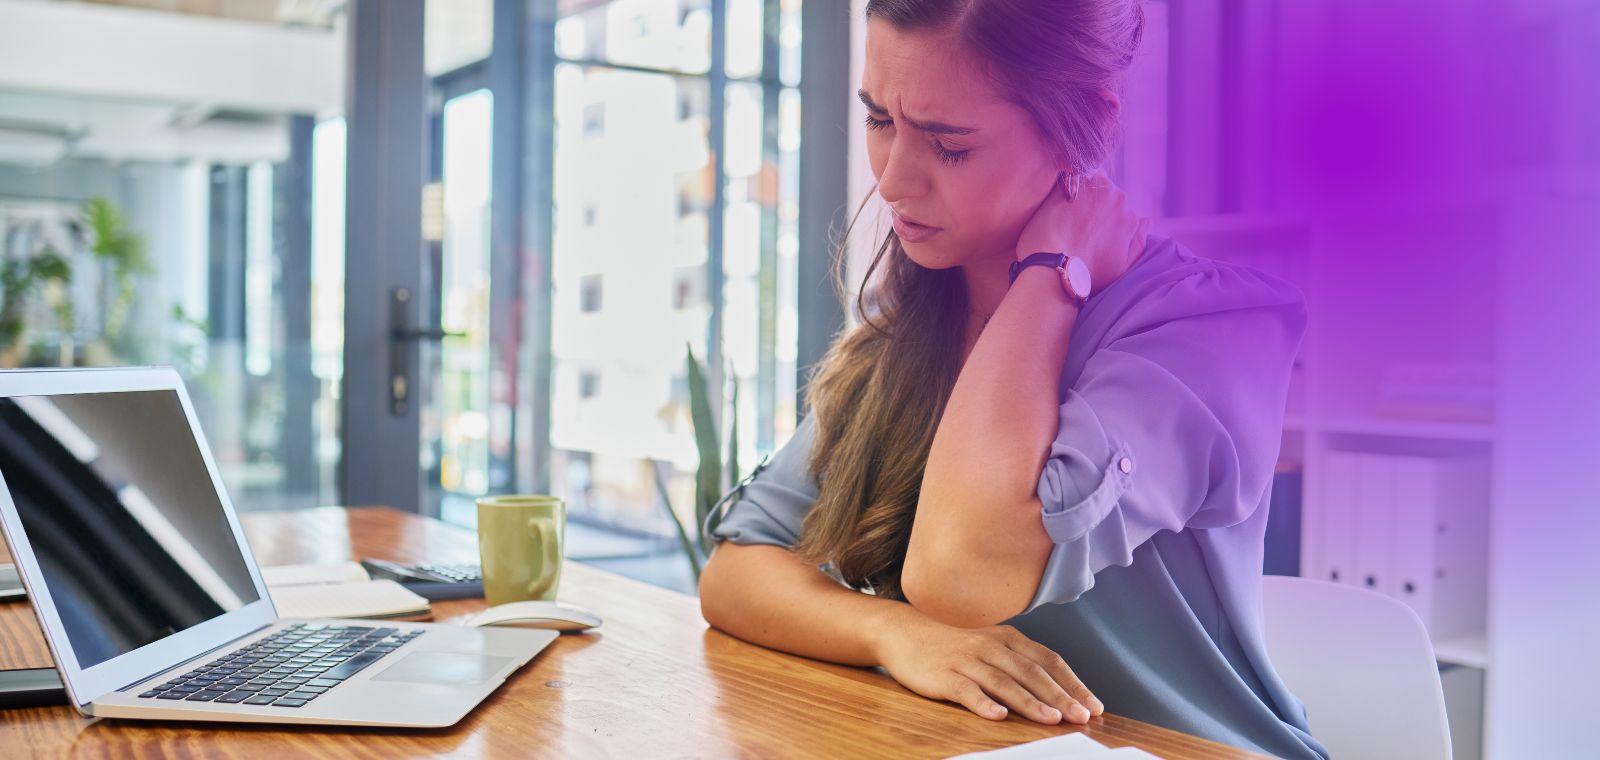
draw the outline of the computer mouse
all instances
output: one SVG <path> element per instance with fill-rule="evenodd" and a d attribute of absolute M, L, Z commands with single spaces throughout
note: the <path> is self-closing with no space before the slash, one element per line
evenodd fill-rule
<path fill-rule="evenodd" d="M 548 629 L 562 631 L 582 631 L 600 626 L 603 620 L 597 615 L 583 608 L 563 602 L 534 600 L 508 603 L 489 608 L 467 620 L 465 624 L 470 627 L 493 626 L 511 626 Z"/>

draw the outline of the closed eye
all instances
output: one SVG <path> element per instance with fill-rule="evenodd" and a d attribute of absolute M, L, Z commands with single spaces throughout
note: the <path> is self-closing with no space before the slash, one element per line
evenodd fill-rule
<path fill-rule="evenodd" d="M 959 164 L 966 159 L 971 149 L 958 150 L 946 148 L 939 140 L 933 140 L 933 147 L 937 156 L 941 163 L 949 166 L 953 166 Z"/>
<path fill-rule="evenodd" d="M 936 156 L 941 163 L 948 166 L 958 165 L 968 157 L 971 149 L 954 149 L 946 147 L 936 136 L 931 139 L 931 144 Z M 864 122 L 866 128 L 870 131 L 877 131 L 892 127 L 894 123 L 892 119 L 880 118 L 869 112 L 865 117 Z"/>

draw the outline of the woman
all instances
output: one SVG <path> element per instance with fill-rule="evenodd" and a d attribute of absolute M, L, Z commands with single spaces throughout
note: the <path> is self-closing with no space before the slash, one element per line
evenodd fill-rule
<path fill-rule="evenodd" d="M 1115 141 L 1120 81 L 1138 42 L 1142 15 L 1128 0 L 870 0 L 862 99 L 867 107 L 868 150 L 879 194 L 895 218 L 856 304 L 863 321 L 833 344 L 807 391 L 812 411 L 768 467 L 734 495 L 713 532 L 722 540 L 701 577 L 702 610 L 711 625 L 754 643 L 831 662 L 881 667 L 910 690 L 1000 720 L 1012 710 L 1041 723 L 1086 722 L 1105 710 L 1284 758 L 1327 755 L 1307 731 L 1303 708 L 1278 678 L 1265 654 L 1261 617 L 1262 540 L 1290 368 L 1304 330 L 1303 300 L 1293 288 L 1254 271 L 1201 259 L 1146 231 L 1099 169 Z"/>

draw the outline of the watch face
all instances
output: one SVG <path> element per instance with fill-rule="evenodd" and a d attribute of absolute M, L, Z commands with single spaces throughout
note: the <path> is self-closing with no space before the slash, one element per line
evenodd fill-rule
<path fill-rule="evenodd" d="M 1064 266 L 1063 277 L 1073 295 L 1081 299 L 1088 299 L 1092 287 L 1090 271 L 1084 261 L 1078 257 L 1070 257 Z"/>

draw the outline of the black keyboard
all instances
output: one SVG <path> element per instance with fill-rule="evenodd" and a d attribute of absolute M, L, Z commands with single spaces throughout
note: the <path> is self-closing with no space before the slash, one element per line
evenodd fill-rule
<path fill-rule="evenodd" d="M 460 583 L 482 583 L 481 565 L 476 564 L 423 564 L 416 567 L 421 570 L 441 577 L 449 581 Z"/>
<path fill-rule="evenodd" d="M 483 591 L 481 570 L 477 564 L 432 564 L 410 565 L 377 559 L 363 559 L 362 564 L 373 579 L 391 579 L 429 600 L 442 600 L 483 597 Z"/>
<path fill-rule="evenodd" d="M 391 627 L 377 627 L 295 624 L 140 694 L 139 698 L 267 705 L 300 708 L 422 633 L 421 629 L 403 632 Z"/>

